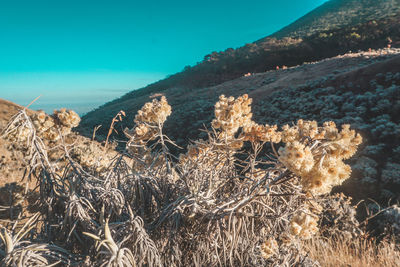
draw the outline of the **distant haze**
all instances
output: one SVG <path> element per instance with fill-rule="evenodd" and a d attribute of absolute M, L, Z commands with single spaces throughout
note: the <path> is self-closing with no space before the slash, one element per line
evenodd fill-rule
<path fill-rule="evenodd" d="M 205 55 L 213 51 L 220 51 L 230 47 L 235 48 L 264 37 L 278 30 L 325 2 L 324 0 L 310 0 L 252 1 L 248 2 L 232 0 L 214 1 L 146 1 L 66 0 L 20 0 L 18 1 L 0 1 L 0 97 L 25 105 L 38 96 L 42 96 L 32 107 L 50 112 L 55 108 L 65 107 L 74 109 L 81 114 L 117 97 L 182 70 L 185 65 L 193 65 L 202 60 Z"/>
<path fill-rule="evenodd" d="M 33 109 L 42 109 L 49 113 L 56 109 L 64 107 L 74 110 L 82 115 L 93 109 L 134 89 L 143 87 L 148 84 L 163 78 L 166 74 L 158 73 L 122 72 L 107 71 L 87 72 L 24 72 L 0 74 L 0 97 L 17 103 L 26 106 L 39 95 L 41 97 L 30 107 Z"/>

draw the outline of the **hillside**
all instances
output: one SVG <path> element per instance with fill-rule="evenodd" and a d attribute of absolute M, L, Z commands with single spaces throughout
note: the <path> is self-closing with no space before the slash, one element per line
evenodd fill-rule
<path fill-rule="evenodd" d="M 0 195 L 3 190 L 3 186 L 8 183 L 20 182 L 22 176 L 23 176 L 25 164 L 22 162 L 23 156 L 19 151 L 13 151 L 10 146 L 10 143 L 5 140 L 1 138 L 1 134 L 3 130 L 6 126 L 9 121 L 19 110 L 24 108 L 24 107 L 9 101 L 0 98 Z M 27 113 L 31 115 L 35 112 L 28 109 Z M 0 197 L 0 205 L 3 204 L 3 198 Z"/>
<path fill-rule="evenodd" d="M 332 0 L 325 3 L 286 27 L 271 35 L 270 37 L 280 38 L 287 37 L 291 37 L 295 38 L 308 36 L 323 31 L 328 31 L 334 29 L 338 29 L 348 25 L 354 25 L 367 22 L 367 21 L 378 20 L 387 17 L 393 16 L 399 13 L 400 9 L 400 0 Z M 263 40 L 262 38 L 259 42 Z"/>
<path fill-rule="evenodd" d="M 393 84 L 398 86 L 399 58 L 399 50 L 393 47 L 400 46 L 400 17 L 398 1 L 330 1 L 284 29 L 285 37 L 281 38 L 269 37 L 237 49 L 228 49 L 222 52 L 214 52 L 206 56 L 202 62 L 166 79 L 129 93 L 100 107 L 84 116 L 78 131 L 90 137 L 95 126 L 102 125 L 96 134 L 101 140 L 106 135 L 112 119 L 121 109 L 129 116 L 115 126 L 118 133 L 114 138 L 124 141 L 123 128 L 133 126 L 133 118 L 135 114 L 150 97 L 165 95 L 172 106 L 173 114 L 166 124 L 166 133 L 182 147 L 189 140 L 205 137 L 198 129 L 209 126 L 213 115 L 213 106 L 220 94 L 237 96 L 246 93 L 254 99 L 253 114 L 260 123 L 276 123 L 280 125 L 293 122 L 300 118 L 313 119 L 320 121 L 332 120 L 339 124 L 350 123 L 365 134 L 368 140 L 366 154 L 361 154 L 359 162 L 352 162 L 365 171 L 365 166 L 371 172 L 367 174 L 355 171 L 353 175 L 370 182 L 356 192 L 361 197 L 372 193 L 376 198 L 387 199 L 399 196 L 400 188 L 396 176 L 389 170 L 395 168 L 400 170 L 400 166 L 390 164 L 396 162 L 398 141 L 396 134 L 398 127 L 397 103 L 398 87 L 389 87 Z M 384 132 L 380 124 L 388 125 L 388 131 Z M 391 89 L 383 93 L 379 91 L 382 87 Z M 364 50 L 368 52 L 352 53 L 348 51 Z M 383 190 L 372 190 L 378 184 Z M 373 107 L 377 103 L 381 103 L 384 107 Z M 379 49 L 390 45 L 392 49 Z M 333 26 L 327 30 L 326 24 Z M 305 62 L 316 62 L 311 64 L 302 64 Z M 295 32 L 308 32 L 300 35 Z M 356 96 L 358 101 L 352 102 Z"/>
<path fill-rule="evenodd" d="M 356 129 L 362 132 L 365 139 L 364 148 L 353 163 L 353 177 L 360 179 L 349 179 L 356 184 L 347 186 L 353 195 L 361 197 L 367 195 L 382 199 L 395 198 L 400 196 L 400 180 L 398 176 L 400 165 L 398 165 L 400 140 L 398 132 L 400 128 L 400 49 L 385 49 L 368 52 L 352 53 L 283 70 L 260 73 L 226 82 L 216 86 L 191 90 L 172 88 L 162 91 L 172 106 L 172 114 L 166 123 L 165 133 L 182 146 L 189 140 L 206 137 L 198 129 L 209 127 L 213 116 L 214 104 L 221 94 L 236 96 L 246 93 L 253 99 L 253 116 L 258 123 L 279 124 L 291 124 L 300 118 L 316 120 L 320 122 L 332 120 L 339 124 L 349 123 Z M 128 114 L 123 123 L 117 124 L 116 128 L 120 134 L 125 127 L 132 127 L 134 114 L 146 102 L 150 100 L 149 96 L 141 95 L 139 90 L 138 96 L 109 104 L 106 112 L 116 115 L 121 108 Z M 105 117 L 104 109 L 100 109 L 91 113 L 96 123 Z M 377 185 L 385 190 L 381 191 L 376 190 Z M 362 179 L 363 187 L 358 184 Z M 107 123 L 102 128 L 108 129 Z M 358 190 L 351 190 L 355 185 Z M 81 126 L 80 131 L 86 131 Z"/>
<path fill-rule="evenodd" d="M 100 107 L 96 111 L 90 112 L 82 118 L 82 129 L 90 130 L 97 124 L 109 125 L 115 113 L 114 105 L 125 109 L 124 102 L 135 102 L 138 97 L 143 96 L 147 97 L 155 93 L 174 88 L 182 94 L 186 94 L 192 90 L 202 89 L 217 85 L 240 77 L 247 73 L 260 73 L 274 69 L 278 66 L 296 66 L 306 62 L 316 61 L 332 57 L 352 51 L 375 49 L 385 47 L 391 42 L 392 47 L 400 46 L 400 14 L 392 17 L 350 26 L 339 29 L 317 33 L 300 39 L 290 38 L 277 39 L 273 38 L 267 38 L 261 43 L 253 43 L 237 49 L 228 49 L 220 53 L 215 52 L 206 56 L 204 61 L 193 67 L 188 67 L 181 72 L 141 89 L 133 91 Z M 102 127 L 98 133 L 104 135 L 107 131 L 106 127 Z M 102 116 L 96 116 L 100 112 Z"/>
<path fill-rule="evenodd" d="M 14 103 L 0 98 L 0 132 L 5 127 L 7 123 L 11 118 L 14 115 L 21 109 L 25 108 L 15 103 Z M 29 110 L 28 112 L 30 113 L 34 111 Z"/>

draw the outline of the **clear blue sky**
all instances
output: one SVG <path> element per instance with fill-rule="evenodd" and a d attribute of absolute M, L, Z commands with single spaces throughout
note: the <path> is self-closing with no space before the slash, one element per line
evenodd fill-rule
<path fill-rule="evenodd" d="M 223 0 L 183 1 L 174 0 L 164 1 L 92 0 L 0 0 L 0 97 L 25 105 L 38 95 L 43 95 L 34 107 L 49 110 L 60 105 L 76 109 L 82 113 L 127 92 L 144 86 L 181 70 L 187 65 L 192 65 L 202 60 L 205 55 L 213 51 L 220 51 L 230 47 L 235 48 L 264 37 L 278 30 L 320 5 L 327 0 L 286 0 L 274 1 L 270 0 L 250 1 Z"/>

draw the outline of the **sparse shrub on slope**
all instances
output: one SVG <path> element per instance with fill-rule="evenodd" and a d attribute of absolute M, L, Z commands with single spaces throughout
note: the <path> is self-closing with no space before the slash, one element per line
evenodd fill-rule
<path fill-rule="evenodd" d="M 22 141 L 30 153 L 30 173 L 37 181 L 40 196 L 38 200 L 39 220 L 24 231 L 32 236 L 21 235 L 20 239 L 38 246 L 47 243 L 46 251 L 60 251 L 59 247 L 63 248 L 62 253 L 49 258 L 48 264 L 59 258 L 64 265 L 99 266 L 261 266 L 269 265 L 304 266 L 318 266 L 318 262 L 309 258 L 303 246 L 304 241 L 318 235 L 320 228 L 328 225 L 330 221 L 323 218 L 344 206 L 331 204 L 341 202 L 327 195 L 333 186 L 341 183 L 348 178 L 351 170 L 343 161 L 353 155 L 361 141 L 361 136 L 345 124 L 339 130 L 333 122 L 327 122 L 320 127 L 315 121 L 299 120 L 295 126 L 260 125 L 253 121 L 249 97 L 244 95 L 237 98 L 221 96 L 215 107 L 215 118 L 212 123 L 213 128 L 206 133 L 207 137 L 189 144 L 187 152 L 178 158 L 169 153 L 169 147 L 176 145 L 163 133 L 163 124 L 171 113 L 171 108 L 165 98 L 148 103 L 139 111 L 132 129 L 124 131 L 129 139 L 124 154 L 109 161 L 108 167 L 98 169 L 96 164 L 85 164 L 81 157 L 73 157 L 72 149 L 62 143 L 64 167 L 54 168 L 54 161 L 47 156 L 47 146 L 42 141 L 37 129 L 23 109 L 13 120 L 5 131 L 5 136 L 17 142 L 14 132 L 20 132 L 20 127 L 29 129 L 28 137 Z M 2 237 L 0 245 L 0 260 L 3 265 L 19 259 L 8 247 L 9 242 Z M 11 224 L 0 222 L 5 231 L 11 231 Z M 271 146 L 272 154 L 264 155 L 265 145 Z M 93 163 L 102 162 L 101 156 L 95 153 Z M 358 231 L 350 231 L 357 238 Z"/>
<path fill-rule="evenodd" d="M 396 165 L 399 161 L 400 129 L 399 103 L 400 99 L 400 72 L 391 72 L 376 74 L 368 84 L 361 86 L 357 83 L 342 84 L 335 88 L 329 84 L 336 83 L 334 78 L 325 77 L 318 81 L 295 88 L 288 88 L 271 94 L 269 100 L 256 104 L 255 119 L 260 120 L 267 117 L 271 123 L 282 124 L 290 123 L 299 118 L 314 120 L 320 122 L 333 121 L 337 124 L 351 124 L 353 128 L 363 134 L 365 146 L 359 151 L 357 157 L 349 161 L 353 171 L 353 178 L 345 190 L 357 198 L 372 197 L 386 204 L 389 199 L 395 201 L 400 199 L 400 181 L 396 172 Z"/>

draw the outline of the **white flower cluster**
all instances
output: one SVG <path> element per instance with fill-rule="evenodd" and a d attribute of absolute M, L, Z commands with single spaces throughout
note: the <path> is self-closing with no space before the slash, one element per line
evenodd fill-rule
<path fill-rule="evenodd" d="M 60 133 L 65 136 L 71 132 L 71 128 L 77 127 L 79 125 L 80 119 L 79 115 L 76 112 L 63 108 L 59 110 L 55 110 L 52 116 L 47 115 L 44 111 L 40 111 L 34 114 L 31 118 L 36 129 L 39 135 L 46 140 L 53 141 L 57 141 L 60 137 Z"/>
<path fill-rule="evenodd" d="M 98 144 L 94 142 L 87 141 L 74 147 L 74 148 L 71 152 L 71 156 L 83 167 L 95 170 L 97 172 L 101 172 L 107 169 L 111 163 L 115 155 L 109 151 L 105 152 L 103 148 Z"/>
<path fill-rule="evenodd" d="M 180 155 L 180 163 L 184 164 L 188 162 L 200 164 L 205 167 L 210 167 L 219 170 L 224 167 L 229 159 L 233 160 L 233 156 L 236 150 L 240 149 L 243 145 L 243 141 L 246 141 L 246 137 L 242 133 L 239 138 L 235 138 L 235 135 L 239 128 L 248 128 L 255 124 L 251 120 L 252 115 L 250 106 L 252 99 L 246 94 L 235 99 L 233 96 L 227 98 L 222 94 L 215 106 L 215 118 L 212 122 L 212 126 L 216 129 L 220 129 L 216 136 L 216 140 L 211 140 L 208 142 L 201 140 L 192 145 L 188 145 L 188 153 Z M 249 135 L 246 136 L 250 139 Z"/>
<path fill-rule="evenodd" d="M 281 133 L 276 129 L 278 129 L 277 125 L 273 125 L 271 126 L 267 124 L 265 125 L 260 125 L 252 121 L 250 123 L 246 124 L 243 128 L 243 132 L 241 133 L 241 137 L 242 137 L 244 141 L 257 142 L 264 142 L 279 143 L 281 140 Z"/>
<path fill-rule="evenodd" d="M 53 116 L 58 119 L 63 126 L 70 129 L 78 126 L 80 122 L 80 118 L 78 114 L 72 110 L 68 110 L 64 108 L 61 108 L 63 109 L 53 111 L 55 112 Z"/>
<path fill-rule="evenodd" d="M 171 106 L 169 105 L 165 96 L 162 96 L 160 100 L 155 99 L 151 102 L 146 103 L 138 113 L 135 117 L 134 122 L 138 124 L 143 123 L 147 123 L 151 124 L 158 123 L 164 123 L 169 115 L 171 115 Z"/>
<path fill-rule="evenodd" d="M 221 129 L 222 133 L 221 138 L 232 139 L 240 127 L 245 127 L 250 125 L 252 116 L 251 107 L 252 99 L 246 94 L 235 99 L 233 96 L 227 98 L 223 95 L 220 96 L 219 101 L 215 105 L 215 118 L 212 122 L 212 126 L 216 129 Z"/>
<path fill-rule="evenodd" d="M 280 162 L 282 163 L 289 169 L 296 174 L 300 176 L 304 176 L 306 174 L 310 172 L 314 165 L 314 158 L 312 152 L 310 148 L 304 144 L 297 141 L 288 142 L 285 147 L 279 150 L 280 157 L 279 158 Z"/>
<path fill-rule="evenodd" d="M 200 162 L 205 166 L 213 166 L 213 162 L 218 168 L 224 166 L 224 162 L 233 156 L 235 150 L 240 149 L 243 145 L 244 138 L 235 138 L 236 133 L 240 127 L 250 127 L 252 123 L 251 119 L 252 115 L 250 106 L 252 99 L 246 94 L 235 99 L 233 96 L 227 98 L 223 95 L 220 96 L 219 100 L 215 105 L 215 118 L 212 122 L 212 126 L 216 129 L 220 129 L 216 137 L 217 141 L 207 142 L 201 141 L 197 141 L 195 145 L 189 145 L 187 153 L 180 156 L 180 163 L 184 163 L 189 160 L 192 162 Z"/>
<path fill-rule="evenodd" d="M 53 118 L 54 117 L 49 116 L 43 111 L 38 111 L 40 112 L 34 114 L 31 118 L 37 132 L 39 136 L 43 137 L 44 139 L 54 141 L 58 139 L 59 135 L 56 127 L 55 126 L 55 122 Z"/>
<path fill-rule="evenodd" d="M 261 245 L 261 256 L 266 259 L 267 259 L 273 256 L 279 252 L 279 246 L 276 240 L 272 238 L 271 238 L 267 240 Z"/>
<path fill-rule="evenodd" d="M 350 177 L 351 167 L 342 161 L 349 158 L 356 152 L 358 146 L 362 141 L 361 136 L 350 129 L 350 125 L 342 125 L 342 130 L 339 132 L 334 122 L 325 122 L 322 127 L 317 127 L 316 121 L 307 121 L 299 120 L 296 126 L 290 127 L 286 125 L 283 127 L 282 136 L 282 141 L 286 143 L 285 147 L 279 148 L 279 161 L 285 165 L 289 170 L 301 177 L 301 182 L 305 190 L 317 195 L 324 194 L 330 192 L 332 187 L 341 183 Z"/>
<path fill-rule="evenodd" d="M 7 134 L 6 138 L 10 141 L 14 143 L 22 143 L 27 141 L 30 137 L 32 135 L 32 131 L 25 125 L 19 125 L 17 128 Z"/>
<path fill-rule="evenodd" d="M 146 103 L 138 112 L 135 117 L 134 121 L 136 125 L 133 129 L 125 131 L 129 138 L 136 143 L 144 143 L 149 140 L 153 140 L 157 133 L 157 129 L 165 122 L 167 118 L 171 113 L 171 106 L 169 105 L 165 96 L 162 96 L 160 100 L 155 99 L 151 102 Z"/>
<path fill-rule="evenodd" d="M 307 210 L 308 211 L 300 211 L 292 217 L 292 219 L 290 223 L 290 233 L 295 236 L 297 236 L 303 239 L 310 239 L 314 234 L 318 232 L 318 217 Z"/>
<path fill-rule="evenodd" d="M 71 110 L 64 109 L 55 110 L 53 115 L 49 116 L 45 112 L 41 110 L 32 114 L 30 118 L 36 131 L 37 135 L 45 140 L 52 141 L 56 141 L 60 138 L 60 134 L 65 135 L 71 134 L 71 129 L 79 125 L 80 119 L 79 115 Z M 8 134 L 8 138 L 10 141 L 25 142 L 29 137 L 32 133 L 32 129 L 29 128 L 26 122 L 16 125 L 16 129 Z"/>

